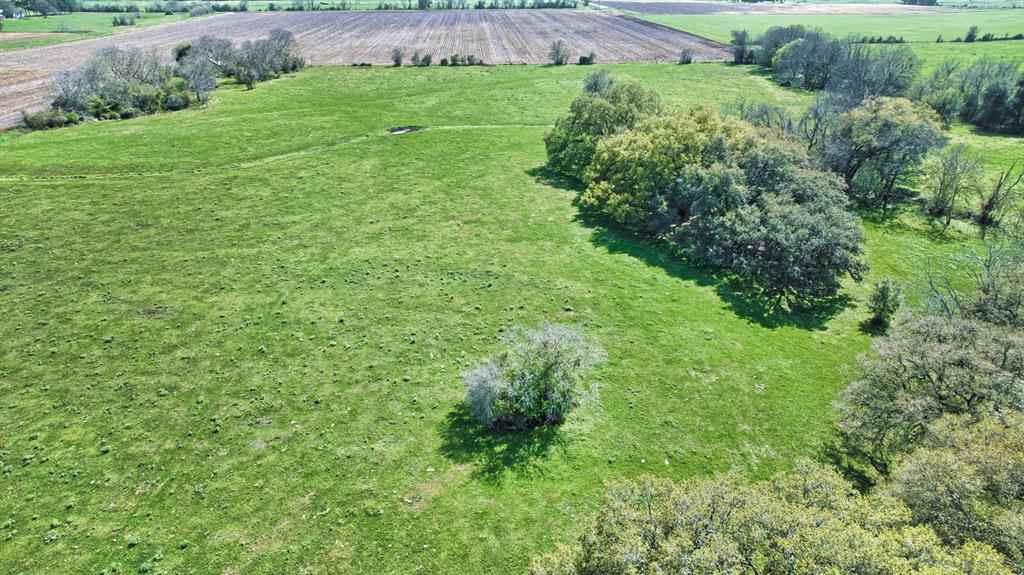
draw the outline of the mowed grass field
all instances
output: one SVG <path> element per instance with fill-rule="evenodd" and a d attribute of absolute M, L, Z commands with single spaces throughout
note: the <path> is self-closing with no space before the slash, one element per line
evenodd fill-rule
<path fill-rule="evenodd" d="M 587 219 L 574 205 L 576 189 L 544 171 L 543 134 L 580 89 L 587 67 L 508 66 L 485 68 L 318 68 L 260 85 L 253 91 L 222 88 L 207 108 L 118 122 L 97 122 L 51 132 L 0 135 L 0 570 L 9 573 L 91 573 L 116 565 L 125 573 L 522 573 L 531 556 L 571 539 L 593 512 L 604 482 L 650 474 L 683 479 L 729 469 L 758 478 L 789 467 L 797 456 L 817 457 L 833 423 L 832 401 L 857 371 L 855 358 L 870 346 L 863 330 L 865 285 L 848 287 L 849 304 L 828 318 L 766 313 L 728 283 Z M 581 325 L 608 353 L 599 401 L 582 406 L 559 430 L 521 435 L 490 435 L 466 419 L 460 373 L 497 349 L 504 330 L 545 320 Z M 744 95 L 794 107 L 807 97 L 782 90 L 748 66 L 607 65 L 619 80 L 638 80 L 660 92 L 668 105 L 726 104 Z M 871 278 L 887 275 L 909 282 L 929 265 L 946 269 L 973 236 L 936 237 L 911 211 L 866 222 Z M 422 131 L 388 136 L 387 128 L 418 125 Z"/>
<path fill-rule="evenodd" d="M 980 34 L 992 33 L 999 37 L 1005 34 L 1013 35 L 1024 32 L 1024 10 L 978 10 L 974 11 L 927 14 L 747 14 L 667 15 L 647 14 L 637 15 L 647 20 L 665 25 L 722 42 L 730 42 L 732 29 L 746 29 L 756 36 L 773 26 L 785 26 L 797 24 L 821 28 L 835 36 L 902 36 L 907 42 L 934 42 L 940 33 L 947 42 L 966 35 L 969 28 L 975 25 L 979 27 Z"/>
<path fill-rule="evenodd" d="M 3 24 L 3 32 L 0 32 L 0 51 L 31 47 L 82 39 L 135 30 L 140 28 L 187 18 L 187 14 L 140 13 L 135 25 L 131 26 L 113 26 L 113 18 L 122 14 L 107 13 L 77 12 L 77 13 L 55 15 L 44 18 L 35 16 L 19 19 L 6 19 Z M 6 33 L 43 33 L 54 35 L 43 38 L 5 40 Z M 61 25 L 66 25 L 70 31 L 66 32 L 61 31 Z"/>

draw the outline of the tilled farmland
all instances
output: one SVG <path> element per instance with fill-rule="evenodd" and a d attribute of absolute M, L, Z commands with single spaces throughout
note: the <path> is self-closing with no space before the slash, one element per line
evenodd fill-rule
<path fill-rule="evenodd" d="M 600 62 L 646 62 L 675 60 L 683 48 L 691 48 L 697 61 L 726 60 L 729 56 L 723 44 L 627 16 L 593 11 L 557 10 L 475 10 L 465 11 L 237 13 L 183 21 L 105 37 L 0 53 L 0 127 L 16 124 L 21 110 L 42 107 L 48 99 L 46 78 L 60 71 L 80 66 L 98 49 L 111 45 L 156 49 L 169 59 L 170 48 L 181 41 L 208 34 L 224 37 L 237 42 L 259 38 L 276 28 L 288 29 L 296 36 L 301 52 L 311 65 L 389 64 L 391 52 L 396 47 L 433 53 L 435 63 L 451 54 L 475 55 L 488 64 L 545 63 L 551 42 L 560 37 L 572 47 L 574 54 L 595 52 Z"/>

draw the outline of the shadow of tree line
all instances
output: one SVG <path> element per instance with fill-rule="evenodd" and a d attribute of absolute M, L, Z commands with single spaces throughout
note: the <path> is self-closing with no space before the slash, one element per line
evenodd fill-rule
<path fill-rule="evenodd" d="M 784 306 L 765 296 L 749 285 L 737 279 L 689 262 L 673 253 L 666 245 L 640 238 L 628 231 L 611 226 L 578 205 L 578 196 L 584 190 L 579 182 L 553 171 L 545 165 L 527 171 L 537 182 L 560 189 L 576 192 L 578 213 L 575 219 L 592 230 L 591 241 L 596 245 L 603 246 L 612 253 L 626 254 L 647 264 L 662 269 L 674 277 L 703 286 L 711 286 L 731 311 L 741 318 L 766 328 L 789 326 L 810 330 L 823 329 L 829 320 L 853 303 L 849 296 L 842 294 L 801 305 Z"/>

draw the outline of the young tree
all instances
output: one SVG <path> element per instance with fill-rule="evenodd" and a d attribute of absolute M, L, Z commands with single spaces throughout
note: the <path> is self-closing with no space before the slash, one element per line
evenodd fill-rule
<path fill-rule="evenodd" d="M 509 349 L 494 356 L 487 362 L 464 374 L 467 391 L 467 404 L 475 419 L 487 427 L 498 429 L 523 429 L 560 423 L 572 408 L 577 406 L 581 399 L 592 394 L 596 389 L 585 382 L 584 377 L 595 366 L 603 361 L 603 353 L 585 340 L 579 329 L 567 326 L 545 323 L 537 330 L 516 330 L 504 340 Z"/>
<path fill-rule="evenodd" d="M 897 178 L 919 165 L 927 152 L 944 144 L 945 140 L 935 113 L 921 105 L 915 104 L 903 98 L 869 98 L 863 105 L 842 115 L 823 151 L 824 162 L 834 171 L 842 175 L 851 191 L 859 193 L 864 204 L 888 207 Z"/>
<path fill-rule="evenodd" d="M 930 216 L 941 219 L 943 233 L 947 229 L 951 222 L 958 200 L 969 194 L 973 194 L 978 188 L 978 182 L 981 175 L 980 165 L 976 157 L 969 153 L 966 144 L 955 144 L 940 151 L 925 167 L 930 195 L 927 208 Z"/>
<path fill-rule="evenodd" d="M 731 30 L 731 44 L 734 64 L 746 64 L 753 63 L 754 56 L 754 52 L 750 45 L 751 44 L 749 31 L 745 30 Z"/>
<path fill-rule="evenodd" d="M 826 89 L 845 100 L 848 107 L 855 107 L 867 98 L 880 97 L 894 97 L 904 95 L 917 77 L 922 62 L 908 46 L 885 47 L 879 48 L 857 45 L 850 47 L 845 57 L 838 60 L 828 79 Z"/>
<path fill-rule="evenodd" d="M 979 30 L 978 26 L 971 26 L 968 31 L 964 38 L 964 42 L 975 42 L 977 38 Z"/>
<path fill-rule="evenodd" d="M 846 42 L 830 38 L 825 33 L 815 32 L 787 44 L 777 51 L 772 62 L 773 77 L 781 84 L 801 87 L 807 90 L 822 90 L 829 84 L 832 73 L 848 55 L 848 46 Z"/>
<path fill-rule="evenodd" d="M 186 58 L 180 69 L 180 73 L 185 79 L 189 87 L 195 94 L 199 102 L 204 103 L 208 101 L 210 93 L 217 87 L 217 79 L 220 73 L 219 67 L 207 58 L 192 57 Z"/>
<path fill-rule="evenodd" d="M 908 98 L 925 104 L 935 111 L 941 119 L 944 128 L 948 128 L 959 116 L 963 107 L 963 98 L 959 79 L 961 71 L 961 62 L 957 60 L 943 60 L 932 73 L 916 81 L 908 91 Z"/>
<path fill-rule="evenodd" d="M 391 56 L 392 61 L 394 67 L 401 67 L 403 62 L 405 53 L 402 48 L 397 47 L 392 49 Z"/>
<path fill-rule="evenodd" d="M 871 313 L 871 323 L 876 326 L 883 327 L 888 326 L 891 320 L 903 305 L 903 291 L 900 285 L 890 278 L 886 278 L 880 281 L 875 282 L 868 304 L 868 308 Z"/>
<path fill-rule="evenodd" d="M 979 187 L 980 207 L 976 222 L 981 226 L 983 238 L 987 228 L 1000 225 L 1007 213 L 1021 196 L 1024 195 L 1024 162 L 1021 162 L 1018 171 L 1018 162 L 1014 161 L 1005 171 L 1001 172 L 994 183 L 987 189 Z"/>
<path fill-rule="evenodd" d="M 1003 97 L 1011 92 L 1020 75 L 1018 71 L 1018 64 L 1012 61 L 998 60 L 989 56 L 975 61 L 961 71 L 955 78 L 961 94 L 963 103 L 960 113 L 961 120 L 977 124 L 987 116 L 995 116 L 998 120 L 998 114 L 986 112 L 986 108 L 996 105 L 1001 109 L 1007 104 L 1001 101 Z"/>
<path fill-rule="evenodd" d="M 566 64 L 570 57 L 570 50 L 566 42 L 562 39 L 558 39 L 551 44 L 548 56 L 550 62 L 554 65 L 560 66 Z"/>
<path fill-rule="evenodd" d="M 607 70 L 601 69 L 590 73 L 585 77 L 584 84 L 584 92 L 593 94 L 602 95 L 608 92 L 615 82 L 613 78 Z"/>

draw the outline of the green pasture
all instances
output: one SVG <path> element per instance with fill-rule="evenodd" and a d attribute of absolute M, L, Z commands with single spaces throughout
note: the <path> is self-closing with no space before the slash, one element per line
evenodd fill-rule
<path fill-rule="evenodd" d="M 579 189 L 545 170 L 544 133 L 577 94 L 590 67 L 505 66 L 448 68 L 317 68 L 259 85 L 253 92 L 227 85 L 203 109 L 19 135 L 0 135 L 0 498 L 0 573 L 523 573 L 530 557 L 569 541 L 594 511 L 603 482 L 647 474 L 683 479 L 731 469 L 755 478 L 788 468 L 798 456 L 819 457 L 833 423 L 835 394 L 857 374 L 856 357 L 868 350 L 866 284 L 849 284 L 838 307 L 813 313 L 772 312 L 735 285 L 588 218 L 573 204 Z M 607 351 L 599 399 L 584 405 L 561 428 L 511 436 L 485 432 L 466 417 L 460 373 L 495 351 L 505 330 L 546 320 L 579 325 Z M 923 269 L 955 270 L 954 255 L 976 243 L 966 226 L 942 238 L 909 206 L 888 215 L 865 214 L 870 280 L 888 275 L 907 283 L 914 303 Z M 749 66 L 606 65 L 615 77 L 657 89 L 670 106 L 725 105 L 744 95 L 796 108 L 809 97 L 779 88 Z M 1001 149 L 1012 142 L 958 130 L 973 146 Z M 420 126 L 420 131 L 388 135 L 396 126 Z"/>

